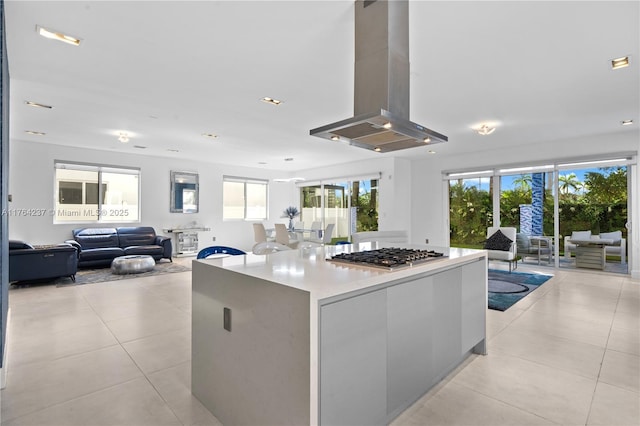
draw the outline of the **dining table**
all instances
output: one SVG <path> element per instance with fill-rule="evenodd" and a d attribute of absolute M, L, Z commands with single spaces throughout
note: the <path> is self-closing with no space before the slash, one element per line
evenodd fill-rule
<path fill-rule="evenodd" d="M 300 241 L 307 241 L 315 239 L 322 238 L 323 229 L 299 228 L 295 228 L 292 230 L 290 229 L 288 230 L 290 237 L 296 239 Z M 275 228 L 265 228 L 268 237 L 275 238 Z"/>

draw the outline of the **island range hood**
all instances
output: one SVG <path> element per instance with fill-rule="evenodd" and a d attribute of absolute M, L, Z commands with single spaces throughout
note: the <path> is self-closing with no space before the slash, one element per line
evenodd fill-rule
<path fill-rule="evenodd" d="M 310 130 L 310 135 L 316 136 L 335 141 L 345 141 L 354 146 L 383 153 L 433 144 L 447 141 L 448 137 L 409 120 L 410 89 L 409 78 L 409 62 L 408 1 L 387 0 L 363 1 L 359 0 L 355 2 L 355 70 L 354 117 Z"/>

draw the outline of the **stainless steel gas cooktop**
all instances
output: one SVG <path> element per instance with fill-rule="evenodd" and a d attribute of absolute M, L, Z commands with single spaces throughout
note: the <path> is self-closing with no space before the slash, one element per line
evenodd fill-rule
<path fill-rule="evenodd" d="M 337 254 L 327 259 L 328 261 L 347 264 L 376 267 L 391 270 L 398 268 L 407 267 L 422 263 L 442 257 L 445 257 L 443 253 L 432 250 L 426 250 L 402 248 L 395 248 L 391 247 L 359 252 Z"/>

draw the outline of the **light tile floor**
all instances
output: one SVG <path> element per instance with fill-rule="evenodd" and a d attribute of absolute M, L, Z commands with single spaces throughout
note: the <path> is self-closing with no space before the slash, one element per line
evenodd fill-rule
<path fill-rule="evenodd" d="M 8 331 L 7 387 L 1 393 L 1 425 L 217 425 L 221 424 L 190 393 L 190 356 L 191 272 L 103 283 L 61 287 L 45 286 L 11 289 L 9 295 L 11 314 Z M 488 311 L 488 355 L 471 357 L 459 368 L 395 420 L 394 425 L 640 425 L 640 282 L 621 275 L 560 270 L 539 269 L 544 273 L 554 273 L 555 277 L 505 312 Z M 536 270 L 533 266 L 520 265 L 517 271 Z"/>

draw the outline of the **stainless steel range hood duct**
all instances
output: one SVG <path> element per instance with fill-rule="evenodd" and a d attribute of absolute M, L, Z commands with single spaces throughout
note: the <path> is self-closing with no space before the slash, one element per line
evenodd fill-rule
<path fill-rule="evenodd" d="M 348 141 L 351 145 L 383 153 L 448 141 L 447 137 L 409 120 L 410 89 L 409 78 L 409 62 L 408 1 L 380 0 L 366 1 L 357 0 L 355 4 L 355 72 L 354 117 L 310 130 L 311 135 L 333 140 Z"/>

